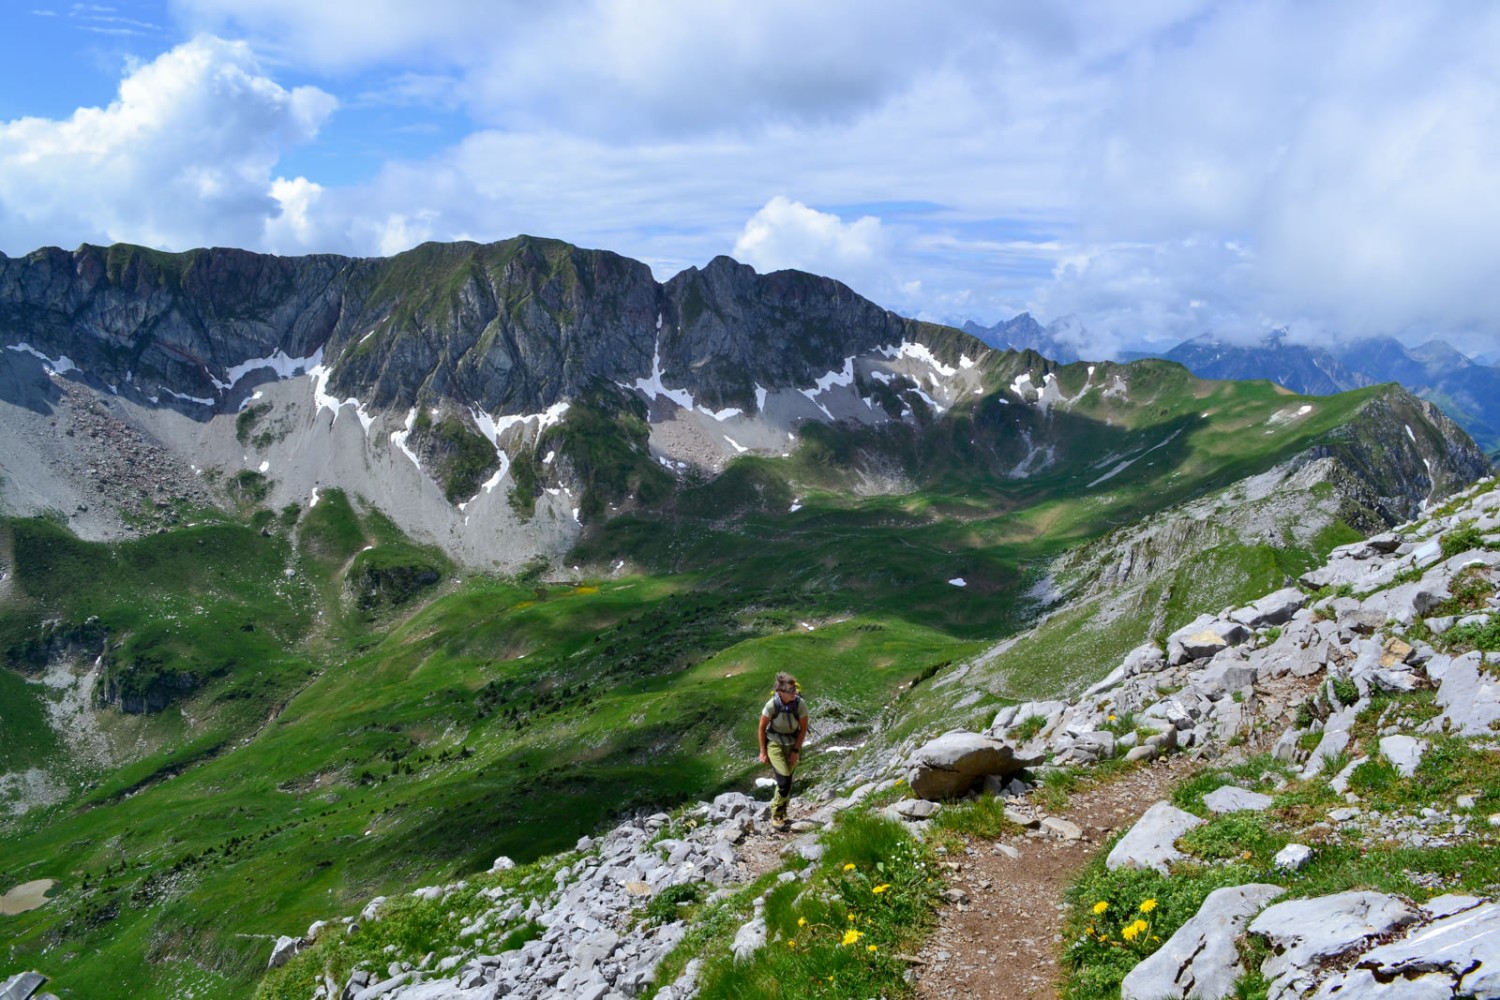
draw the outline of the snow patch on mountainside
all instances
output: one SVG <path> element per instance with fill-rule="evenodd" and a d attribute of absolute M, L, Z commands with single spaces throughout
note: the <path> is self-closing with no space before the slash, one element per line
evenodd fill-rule
<path fill-rule="evenodd" d="M 22 342 L 10 346 L 6 349 L 32 355 L 41 360 L 51 373 L 59 375 L 81 370 L 66 356 L 61 354 L 58 358 L 52 358 L 32 347 L 28 343 Z"/>
<path fill-rule="evenodd" d="M 321 363 L 322 349 L 305 358 L 292 358 L 279 349 L 268 357 L 247 360 L 227 369 L 223 380 L 210 376 L 212 383 L 222 392 L 231 391 L 244 378 L 252 373 L 270 368 L 281 381 L 306 374 Z"/>

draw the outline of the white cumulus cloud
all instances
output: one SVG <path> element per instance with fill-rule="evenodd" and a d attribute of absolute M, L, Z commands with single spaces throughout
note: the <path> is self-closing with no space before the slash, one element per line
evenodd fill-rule
<path fill-rule="evenodd" d="M 40 245 L 127 241 L 176 250 L 206 244 L 255 246 L 263 243 L 267 222 L 277 218 L 288 192 L 275 192 L 274 165 L 288 147 L 311 140 L 336 105 L 332 96 L 312 86 L 287 90 L 263 74 L 247 45 L 202 35 L 132 69 L 121 82 L 116 100 L 105 107 L 80 108 L 64 121 L 30 117 L 0 124 L 0 218 L 7 252 L 25 251 Z"/>
<path fill-rule="evenodd" d="M 837 215 L 812 209 L 800 202 L 778 195 L 765 204 L 746 224 L 732 250 L 733 257 L 763 271 L 793 268 L 834 277 L 856 286 L 869 287 L 872 282 L 883 281 L 888 270 L 886 234 L 879 219 L 868 215 L 846 223 Z"/>

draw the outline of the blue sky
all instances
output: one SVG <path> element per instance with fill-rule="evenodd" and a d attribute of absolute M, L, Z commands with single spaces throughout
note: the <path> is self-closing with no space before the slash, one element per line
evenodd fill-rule
<path fill-rule="evenodd" d="M 1386 333 L 1416 342 L 1438 336 L 1478 354 L 1500 345 L 1500 4 L 1155 0 L 1068 3 L 863 0 L 552 0 L 149 0 L 90 3 L 8 0 L 0 59 L 0 252 L 125 240 L 173 250 L 224 244 L 282 253 L 390 254 L 429 239 L 500 240 L 525 231 L 645 259 L 662 278 L 726 252 L 764 271 L 791 266 L 831 275 L 904 315 L 996 322 L 1028 309 L 1044 322 L 1070 317 L 1078 348 L 1094 358 L 1210 332 L 1234 339 L 1285 326 L 1299 339 Z"/>

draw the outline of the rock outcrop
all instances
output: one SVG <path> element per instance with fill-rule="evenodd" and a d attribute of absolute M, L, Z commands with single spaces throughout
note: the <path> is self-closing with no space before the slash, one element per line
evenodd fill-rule
<path fill-rule="evenodd" d="M 29 971 L 14 975 L 0 982 L 0 1000 L 59 1000 L 54 994 L 37 992 L 47 981 L 47 977 L 35 971 Z"/>
<path fill-rule="evenodd" d="M 469 918 L 448 955 L 433 954 L 421 965 L 394 963 L 384 968 L 358 968 L 342 983 L 325 982 L 316 995 L 321 1000 L 464 1000 L 501 996 L 523 1000 L 633 997 L 655 981 L 655 965 L 686 933 L 681 919 L 642 920 L 642 910 L 652 898 L 677 886 L 721 886 L 746 878 L 736 846 L 752 823 L 767 821 L 769 806 L 738 793 L 727 793 L 684 814 L 679 831 L 663 813 L 623 823 L 599 839 L 585 837 L 556 870 L 551 891 L 529 893 L 497 886 L 480 892 L 485 904 Z M 305 936 L 278 938 L 269 964 L 280 965 L 327 930 L 316 924 Z M 526 925 L 538 928 L 536 936 L 513 950 L 485 952 L 482 945 Z M 386 900 L 377 897 L 360 915 L 334 923 L 346 933 L 358 933 L 358 926 L 383 919 Z M 468 886 L 464 882 L 415 890 L 413 895 L 439 904 Z M 677 985 L 665 984 L 656 996 L 670 1000 L 691 995 L 689 980 Z M 495 871 L 513 867 L 508 858 L 497 859 Z M 753 927 L 742 946 L 753 951 Z"/>
<path fill-rule="evenodd" d="M 1500 625 L 1500 561 L 1489 546 L 1500 546 L 1500 492 L 1487 480 L 1449 503 L 1443 512 L 1334 551 L 1326 565 L 1303 575 L 1299 588 L 1284 589 L 1242 608 L 1202 617 L 1167 637 L 1166 650 L 1150 646 L 1136 650 L 1079 701 L 1026 704 L 1000 711 L 989 733 L 1002 740 L 1023 728 L 1030 739 L 1023 751 L 1080 762 L 1079 743 L 1128 715 L 1134 733 L 1171 734 L 1176 745 L 1217 757 L 1257 728 L 1285 726 L 1272 751 L 1305 780 L 1323 783 L 1348 804 L 1328 811 L 1338 842 L 1392 842 L 1420 850 L 1494 837 L 1500 818 L 1476 816 L 1477 794 L 1459 795 L 1448 810 L 1426 807 L 1412 814 L 1364 808 L 1350 784 L 1357 769 L 1375 759 L 1397 777 L 1414 777 L 1436 733 L 1493 746 L 1500 723 L 1500 653 L 1440 651 L 1419 636 L 1485 636 Z M 1235 949 L 1209 954 L 1213 927 L 1227 940 L 1242 930 L 1262 941 L 1270 954 L 1257 971 L 1269 982 L 1271 1000 L 1307 997 L 1500 997 L 1500 911 L 1492 899 L 1446 895 L 1423 903 L 1365 890 L 1302 899 L 1280 887 L 1247 886 L 1215 892 L 1195 917 L 1125 978 L 1124 997 L 1228 997 L 1242 970 Z M 1139 865 L 1165 873 L 1185 858 L 1179 839 L 1204 819 L 1160 801 L 1112 849 L 1106 866 Z M 1403 729 L 1401 712 L 1384 711 L 1371 756 L 1351 756 L 1357 726 L 1376 696 L 1397 696 L 1432 687 L 1435 717 Z M 1266 809 L 1273 799 L 1231 784 L 1227 781 L 1201 800 L 1209 814 Z M 1292 873 L 1315 860 L 1317 849 L 1291 842 L 1276 855 L 1272 867 Z M 1099 758 L 1127 754 L 1118 738 L 1111 755 L 1104 740 L 1092 741 Z"/>
<path fill-rule="evenodd" d="M 993 738 L 969 732 L 955 731 L 943 735 L 921 746 L 906 763 L 906 779 L 913 793 L 921 799 L 940 800 L 965 795 L 987 777 L 1004 779 L 1041 760 L 1034 758 L 1018 757 L 1013 746 Z"/>

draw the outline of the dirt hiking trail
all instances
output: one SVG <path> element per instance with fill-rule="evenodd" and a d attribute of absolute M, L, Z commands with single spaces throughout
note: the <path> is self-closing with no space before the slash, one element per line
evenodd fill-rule
<path fill-rule="evenodd" d="M 1203 762 L 1174 755 L 1105 783 L 1091 784 L 1071 794 L 1064 812 L 1053 814 L 1079 827 L 1083 838 L 1069 841 L 1049 833 L 1029 832 L 996 840 L 971 839 L 966 854 L 944 860 L 948 885 L 963 896 L 940 909 L 938 926 L 916 959 L 917 995 L 922 1000 L 1036 1000 L 1059 997 L 1064 897 L 1068 889 L 1113 833 L 1128 828 L 1153 803 L 1168 796 L 1173 786 Z"/>

